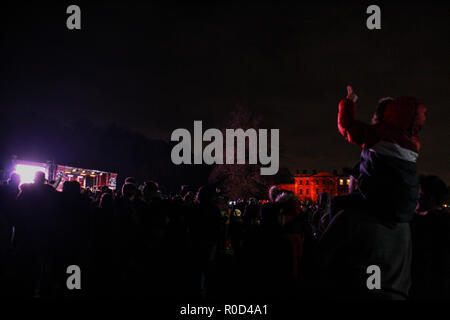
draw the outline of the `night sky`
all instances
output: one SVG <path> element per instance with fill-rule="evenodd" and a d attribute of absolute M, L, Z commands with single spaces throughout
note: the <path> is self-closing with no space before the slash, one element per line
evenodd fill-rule
<path fill-rule="evenodd" d="M 339 134 L 336 126 L 337 106 L 340 99 L 345 96 L 347 83 L 353 85 L 360 99 L 358 115 L 359 120 L 369 121 L 379 98 L 387 96 L 413 95 L 422 100 L 428 107 L 426 126 L 421 135 L 422 149 L 419 161 L 419 172 L 438 175 L 450 184 L 449 151 L 450 89 L 449 84 L 449 5 L 405 2 L 397 5 L 380 4 L 382 15 L 382 29 L 371 31 L 366 28 L 366 8 L 371 3 L 355 4 L 314 1 L 312 5 L 295 2 L 280 4 L 199 3 L 178 5 L 107 3 L 60 2 L 52 5 L 35 3 L 15 5 L 1 3 L 1 69 L 0 102 L 2 113 L 14 110 L 25 113 L 31 109 L 58 122 L 88 119 L 100 126 L 114 122 L 152 138 L 168 139 L 175 128 L 186 128 L 192 132 L 194 120 L 203 120 L 204 128 L 222 127 L 230 111 L 237 105 L 247 106 L 253 113 L 263 116 L 264 128 L 280 128 L 281 162 L 291 169 L 314 169 L 326 171 L 352 165 L 358 161 L 359 148 L 349 144 Z M 81 8 L 82 30 L 73 31 L 66 29 L 66 7 L 77 3 Z"/>

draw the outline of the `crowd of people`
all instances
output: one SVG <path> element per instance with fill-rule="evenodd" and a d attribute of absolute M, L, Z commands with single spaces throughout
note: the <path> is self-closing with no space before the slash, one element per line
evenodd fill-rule
<path fill-rule="evenodd" d="M 317 203 L 301 203 L 292 192 L 270 187 L 267 200 L 248 199 L 235 201 L 227 198 L 215 187 L 205 186 L 196 191 L 184 185 L 178 194 L 168 197 L 161 194 L 157 183 L 148 181 L 140 185 L 132 178 L 128 178 L 118 194 L 106 187 L 96 193 L 83 189 L 77 181 L 64 181 L 62 192 L 57 192 L 53 185 L 46 183 L 44 173 L 37 173 L 34 183 L 20 185 L 20 177 L 14 173 L 0 188 L 0 288 L 2 296 L 14 297 L 70 298 L 123 297 L 147 297 L 185 300 L 248 299 L 271 301 L 278 299 L 317 298 L 382 298 L 393 299 L 450 298 L 450 215 L 444 205 L 448 187 L 436 176 L 424 176 L 421 180 L 421 190 L 415 218 L 408 226 L 408 231 L 398 232 L 404 225 L 373 222 L 378 219 L 343 209 L 357 206 L 359 194 L 356 175 L 352 176 L 348 195 L 331 198 L 329 194 L 321 194 Z M 367 290 L 367 265 L 380 264 L 382 285 L 380 290 Z M 69 290 L 66 283 L 68 276 L 67 267 L 77 265 L 81 271 L 81 290 Z M 411 245 L 404 235 L 412 230 L 412 258 L 399 254 L 398 248 Z"/>
<path fill-rule="evenodd" d="M 19 177 L 13 174 L 0 193 L 0 290 L 3 295 L 33 297 L 93 297 L 114 296 L 168 298 L 182 301 L 228 299 L 269 301 L 306 298 L 355 299 L 450 299 L 450 216 L 446 206 L 448 186 L 436 176 L 418 176 L 417 161 L 421 147 L 419 133 L 425 122 L 426 106 L 414 97 L 384 98 L 379 101 L 370 124 L 357 120 L 355 116 L 357 96 L 350 85 L 346 96 L 339 102 L 338 128 L 344 139 L 362 148 L 358 164 L 352 169 L 348 194 L 334 197 L 322 192 L 317 203 L 302 203 L 290 192 L 271 187 L 266 201 L 228 199 L 214 187 L 205 186 L 194 192 L 185 186 L 175 196 L 163 197 L 156 182 L 148 181 L 140 185 L 134 178 L 127 177 L 119 195 L 106 188 L 95 194 L 81 188 L 77 181 L 64 181 L 62 193 L 56 192 L 53 184 L 46 183 L 44 173 L 38 171 L 33 184 L 20 184 Z M 71 290 L 67 284 L 67 269 L 75 265 L 82 273 L 81 289 Z"/>

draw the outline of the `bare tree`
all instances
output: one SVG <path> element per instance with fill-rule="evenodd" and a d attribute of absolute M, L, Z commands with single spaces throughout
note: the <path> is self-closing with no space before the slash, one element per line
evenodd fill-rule
<path fill-rule="evenodd" d="M 212 171 L 209 178 L 209 182 L 220 185 L 225 195 L 233 199 L 239 199 L 237 198 L 247 199 L 250 197 L 258 197 L 265 193 L 266 185 L 264 178 L 260 174 L 260 164 L 248 164 L 249 146 L 249 142 L 247 138 L 245 144 L 246 160 L 246 164 L 228 164 L 216 165 Z M 242 106 L 237 106 L 230 114 L 226 126 L 222 130 L 225 137 L 225 129 L 243 129 L 244 131 L 251 128 L 258 130 L 263 117 L 253 115 L 250 110 Z M 237 148 L 234 148 L 234 158 L 236 158 Z"/>

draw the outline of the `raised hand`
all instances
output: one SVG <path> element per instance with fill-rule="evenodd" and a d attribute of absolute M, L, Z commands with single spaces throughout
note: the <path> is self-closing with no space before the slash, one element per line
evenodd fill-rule
<path fill-rule="evenodd" d="M 347 98 L 351 100 L 355 103 L 357 102 L 358 98 L 358 97 L 354 92 L 352 86 L 348 85 L 347 88 L 347 93 L 348 91 Z"/>

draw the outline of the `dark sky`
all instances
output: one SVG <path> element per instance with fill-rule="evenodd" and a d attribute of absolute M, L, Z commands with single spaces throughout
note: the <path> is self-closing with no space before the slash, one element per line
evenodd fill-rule
<path fill-rule="evenodd" d="M 283 163 L 291 168 L 329 170 L 353 165 L 358 160 L 359 148 L 345 142 L 336 129 L 337 103 L 346 94 L 346 84 L 352 84 L 360 97 L 358 117 L 368 122 L 378 99 L 385 96 L 411 95 L 420 98 L 428 107 L 428 119 L 421 136 L 423 146 L 419 162 L 420 172 L 437 174 L 450 183 L 449 150 L 450 89 L 449 84 L 449 6 L 441 4 L 403 2 L 399 4 L 381 4 L 382 30 L 369 31 L 366 27 L 366 9 L 369 4 L 333 4 L 316 0 L 314 6 L 298 2 L 279 4 L 202 3 L 177 5 L 88 3 L 78 2 L 82 11 L 82 31 L 71 31 L 66 28 L 66 8 L 71 2 L 49 5 L 38 2 L 31 5 L 1 4 L 1 110 L 34 110 L 61 122 L 84 119 L 103 125 L 113 122 L 142 133 L 149 137 L 168 139 L 173 130 L 182 127 L 192 130 L 193 120 L 203 120 L 205 127 L 221 127 L 231 109 L 240 104 L 263 116 L 265 128 L 279 128 Z"/>

